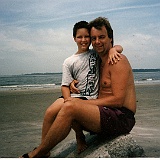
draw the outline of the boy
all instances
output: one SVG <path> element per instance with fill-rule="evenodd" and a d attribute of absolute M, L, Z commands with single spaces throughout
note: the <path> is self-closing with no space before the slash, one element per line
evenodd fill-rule
<path fill-rule="evenodd" d="M 98 91 L 99 85 L 98 83 L 99 79 L 99 67 L 100 59 L 94 50 L 90 50 L 89 48 L 90 44 L 90 32 L 88 24 L 88 22 L 84 21 L 80 21 L 74 25 L 73 31 L 73 35 L 74 39 L 77 44 L 78 50 L 75 54 L 68 58 L 64 61 L 63 67 L 62 86 L 61 85 L 62 93 L 63 97 L 62 97 L 58 99 L 49 107 L 47 109 L 45 113 L 42 130 L 42 144 L 44 140 L 45 141 L 46 136 L 54 122 L 65 101 L 66 100 L 71 96 L 75 97 L 79 97 L 83 99 L 96 99 L 98 95 Z M 78 153 L 80 153 L 84 150 L 85 150 L 87 146 L 85 141 L 85 137 L 83 133 L 83 128 L 79 127 L 81 126 L 75 122 L 75 124 L 72 123 L 72 128 L 75 130 L 78 149 Z M 122 48 L 121 46 L 117 46 L 110 49 L 110 60 L 112 63 L 112 58 L 116 64 L 115 59 L 119 59 L 117 58 L 122 56 L 116 51 L 122 52 Z M 70 94 L 69 86 L 70 84 L 74 79 L 78 80 L 79 82 L 77 86 L 81 93 L 77 94 Z M 33 157 L 30 155 L 38 149 L 35 149 L 31 152 L 23 155 L 22 157 L 26 158 Z M 44 157 L 48 157 L 50 156 L 50 152 L 48 152 Z"/>

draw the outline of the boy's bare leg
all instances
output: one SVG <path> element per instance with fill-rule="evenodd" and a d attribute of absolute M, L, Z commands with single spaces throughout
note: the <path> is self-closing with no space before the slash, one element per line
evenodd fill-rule
<path fill-rule="evenodd" d="M 62 104 L 63 106 L 64 100 L 63 98 L 60 98 L 58 99 L 49 107 L 47 109 L 45 113 L 43 122 L 42 131 L 42 137 L 41 141 L 43 141 L 50 128 L 54 121 L 58 113 L 61 108 Z M 49 157 L 50 156 L 50 152 L 49 151 L 46 155 L 46 157 Z"/>
<path fill-rule="evenodd" d="M 62 106 L 64 102 L 64 99 L 62 98 L 57 99 L 50 107 L 48 107 L 45 113 L 43 122 L 42 131 L 42 140 L 40 141 L 43 141 L 50 128 L 56 117 Z"/>
<path fill-rule="evenodd" d="M 98 107 L 94 105 L 90 105 L 85 103 L 81 100 L 78 100 L 74 101 L 70 101 L 65 103 L 61 108 L 61 109 L 57 115 L 55 120 L 51 126 L 47 134 L 42 142 L 38 148 L 28 154 L 30 158 L 31 157 L 42 157 L 45 155 L 54 147 L 65 138 L 66 138 L 70 131 L 72 126 L 73 121 L 75 120 L 83 126 L 88 130 L 92 131 L 96 133 L 100 132 L 101 131 L 100 122 L 100 115 Z"/>
<path fill-rule="evenodd" d="M 35 158 L 44 157 L 44 155 L 47 155 L 50 150 L 65 138 L 69 133 L 71 129 L 71 122 L 72 120 L 69 115 L 67 118 L 63 113 L 62 114 L 60 110 L 55 120 L 51 126 L 47 134 L 42 142 L 39 147 L 38 147 L 27 155 L 31 158 Z M 65 119 L 63 118 L 64 116 L 65 118 Z"/>
<path fill-rule="evenodd" d="M 75 120 L 72 124 L 72 129 L 75 131 L 76 135 L 77 146 L 77 150 L 78 154 L 79 154 L 84 151 L 87 147 L 87 144 L 85 140 L 85 136 L 83 132 L 83 130 L 80 124 L 78 124 Z"/>

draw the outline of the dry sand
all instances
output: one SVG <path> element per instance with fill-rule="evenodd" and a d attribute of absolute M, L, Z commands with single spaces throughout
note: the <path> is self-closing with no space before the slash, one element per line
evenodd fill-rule
<path fill-rule="evenodd" d="M 41 140 L 41 130 L 43 119 L 44 113 L 47 107 L 61 95 L 60 89 L 40 89 L 36 90 L 27 90 L 19 91 L 15 90 L 9 91 L 0 91 L 0 107 L 1 111 L 0 118 L 0 157 L 9 158 L 19 157 L 21 155 L 31 150 L 39 144 Z M 160 157 L 160 106 L 159 108 L 160 100 L 160 85 L 136 85 L 137 103 L 136 124 L 131 133 L 139 145 L 142 146 L 148 158 L 149 157 Z M 65 142 L 75 137 L 72 130 L 68 137 L 57 146 L 61 145 Z"/>

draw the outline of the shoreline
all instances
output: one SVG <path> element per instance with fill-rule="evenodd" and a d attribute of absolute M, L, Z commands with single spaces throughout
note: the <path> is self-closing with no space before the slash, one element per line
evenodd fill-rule
<path fill-rule="evenodd" d="M 38 93 L 40 91 L 55 92 L 61 92 L 61 86 L 59 85 L 55 86 L 53 88 L 49 87 L 43 88 L 33 88 L 35 87 L 31 88 L 20 88 L 16 89 L 18 88 L 10 89 L 0 89 L 0 93 L 19 92 L 25 92 L 23 93 L 27 92 L 25 93 L 29 92 L 33 92 Z M 135 88 L 137 87 L 152 86 L 160 86 L 160 83 L 158 82 L 154 82 L 156 83 L 137 83 L 135 84 Z"/>
<path fill-rule="evenodd" d="M 60 86 L 59 88 L 42 88 L 34 89 L 16 90 L 0 91 L 0 105 L 1 109 L 0 124 L 0 140 L 1 144 L 0 149 L 0 158 L 11 158 L 18 157 L 23 154 L 28 152 L 38 145 L 41 140 L 41 131 L 43 119 L 45 111 L 51 103 L 52 104 L 61 94 Z M 136 140 L 137 144 L 141 146 L 144 150 L 148 158 L 149 157 L 160 157 L 160 136 L 159 138 L 160 130 L 160 106 L 159 108 L 160 100 L 160 84 L 136 84 L 137 106 L 137 111 L 135 115 L 136 119 L 136 124 L 131 132 L 132 136 Z M 75 136 L 73 131 L 71 131 L 68 137 L 63 141 L 55 148 L 74 138 L 75 140 Z"/>

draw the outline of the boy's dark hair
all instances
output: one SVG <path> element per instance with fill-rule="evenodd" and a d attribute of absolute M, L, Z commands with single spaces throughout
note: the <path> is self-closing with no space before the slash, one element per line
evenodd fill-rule
<path fill-rule="evenodd" d="M 90 35 L 89 26 L 88 22 L 84 21 L 79 21 L 81 22 L 78 22 L 74 25 L 73 30 L 73 37 L 76 37 L 77 31 L 79 29 L 84 28 L 88 30 L 88 31 Z"/>
<path fill-rule="evenodd" d="M 111 26 L 107 18 L 103 17 L 99 17 L 95 19 L 89 23 L 90 29 L 93 27 L 99 30 L 101 30 L 101 29 L 104 25 L 108 33 L 108 37 L 112 39 L 112 43 L 111 41 L 112 45 L 112 47 L 114 42 L 113 35 L 113 31 Z"/>

